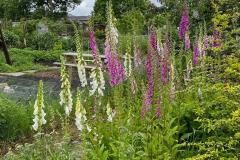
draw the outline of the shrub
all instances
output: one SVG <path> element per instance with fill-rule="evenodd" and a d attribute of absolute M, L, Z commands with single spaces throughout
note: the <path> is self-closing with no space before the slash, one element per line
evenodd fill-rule
<path fill-rule="evenodd" d="M 76 50 L 75 44 L 73 38 L 65 37 L 61 38 L 60 41 L 61 41 L 63 50 L 70 51 Z"/>
<path fill-rule="evenodd" d="M 40 51 L 28 49 L 19 49 L 13 48 L 9 50 L 13 63 L 12 67 L 6 64 L 5 65 L 5 61 L 3 57 L 1 55 L 0 60 L 0 72 L 14 72 L 28 70 L 40 70 L 44 68 L 44 67 L 39 64 L 34 63 L 37 62 L 48 62 L 52 63 L 54 61 L 58 61 L 59 58 L 61 53 L 63 52 L 59 51 Z"/>
<path fill-rule="evenodd" d="M 20 137 L 26 135 L 30 133 L 31 117 L 32 116 L 31 113 L 30 108 L 27 107 L 15 102 L 11 101 L 5 97 L 4 98 L 1 94 L 0 96 L 0 129 L 1 127 L 0 134 L 0 141 L 4 140 L 5 141 L 10 141 L 15 140 Z"/>
<path fill-rule="evenodd" d="M 10 31 L 4 31 L 4 34 L 3 32 L 5 40 L 7 45 L 13 47 L 18 47 L 20 43 L 20 37 L 16 34 Z"/>
<path fill-rule="evenodd" d="M 54 34 L 50 32 L 46 32 L 48 33 L 38 34 L 36 35 L 35 39 L 36 45 L 37 43 L 37 48 L 35 49 L 42 50 L 49 50 L 53 49 L 55 41 L 56 38 Z"/>

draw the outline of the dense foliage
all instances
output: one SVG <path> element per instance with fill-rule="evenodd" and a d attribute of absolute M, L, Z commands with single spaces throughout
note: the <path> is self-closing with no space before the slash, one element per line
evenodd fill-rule
<path fill-rule="evenodd" d="M 7 104 L 15 105 L 15 102 L 6 101 L 4 97 L 0 97 L 1 108 L 5 113 L 0 123 L 4 128 L 8 128 L 11 133 L 7 136 L 0 131 L 0 136 L 5 140 L 13 140 L 29 133 L 33 139 L 32 144 L 17 145 L 14 151 L 9 151 L 3 159 L 86 159 L 99 160 L 131 159 L 136 160 L 147 159 L 166 160 L 171 159 L 208 160 L 225 159 L 236 160 L 240 158 L 240 74 L 240 52 L 239 39 L 240 35 L 239 16 L 239 4 L 238 0 L 200 1 L 191 0 L 187 1 L 166 0 L 153 18 L 147 17 L 154 13 L 143 13 L 149 11 L 149 1 L 139 1 L 139 9 L 134 10 L 134 1 L 114 1 L 106 3 L 100 0 L 96 3 L 94 16 L 89 26 L 89 47 L 92 53 L 94 67 L 90 70 L 88 81 L 83 54 L 84 48 L 79 30 L 74 24 L 75 34 L 74 39 L 77 51 L 77 67 L 81 85 L 80 89 L 73 88 L 65 64 L 65 59 L 61 56 L 61 89 L 57 103 L 50 101 L 44 95 L 44 83 L 40 82 L 36 100 L 27 110 L 31 112 L 32 123 L 29 123 L 29 114 L 23 107 L 17 108 L 9 108 Z M 56 59 L 59 54 L 46 54 L 46 52 L 25 51 L 20 58 L 16 58 L 15 62 L 35 61 Z M 25 120 L 15 124 L 24 125 L 23 129 L 14 130 L 15 125 L 11 121 L 16 118 Z M 13 110 L 18 110 L 12 119 L 8 114 Z M 104 52 L 107 61 L 102 62 L 100 56 Z M 99 36 L 104 43 L 97 43 L 95 36 Z M 12 49 L 17 52 L 16 57 L 22 50 Z M 12 36 L 9 41 L 19 38 Z M 98 28 L 99 22 L 105 25 Z"/>
<path fill-rule="evenodd" d="M 13 48 L 9 50 L 9 51 L 13 61 L 13 65 L 12 66 L 5 64 L 5 61 L 3 57 L 0 57 L 0 71 L 3 72 L 14 72 L 32 70 L 40 70 L 45 68 L 47 68 L 42 65 L 36 62 L 48 63 L 52 63 L 55 61 L 59 60 L 59 56 L 63 53 L 62 52 L 61 50 L 51 51 L 40 51 L 28 49 L 19 49 Z"/>
<path fill-rule="evenodd" d="M 44 17 L 57 18 L 66 17 L 67 15 L 68 7 L 72 8 L 77 4 L 78 4 L 82 1 L 78 0 L 65 0 L 67 1 L 59 0 L 50 0 L 52 1 L 44 0 L 20 0 L 22 1 L 16 0 L 10 0 L 12 1 L 6 0 L 1 0 L 0 5 L 0 19 L 5 18 L 15 20 L 19 20 L 22 18 L 40 18 Z"/>
<path fill-rule="evenodd" d="M 37 50 L 50 50 L 54 49 L 55 45 L 60 44 L 61 44 L 63 50 L 75 50 L 75 45 L 72 39 L 73 32 L 73 28 L 71 24 L 67 21 L 53 21 L 49 19 L 44 18 L 42 19 L 26 20 L 22 19 L 19 23 L 16 24 L 16 26 L 13 26 L 11 21 L 4 21 L 3 24 L 3 30 L 7 45 L 10 47 L 25 48 L 31 48 Z M 47 27 L 49 31 L 41 33 L 37 29 L 38 25 L 43 25 Z"/>

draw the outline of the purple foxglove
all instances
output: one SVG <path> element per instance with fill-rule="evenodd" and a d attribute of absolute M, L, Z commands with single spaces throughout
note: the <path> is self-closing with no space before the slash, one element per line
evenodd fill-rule
<path fill-rule="evenodd" d="M 190 34 L 186 33 L 184 41 L 185 41 L 185 50 L 191 49 L 190 48 L 190 42 L 191 44 L 190 40 L 189 35 Z"/>
<path fill-rule="evenodd" d="M 186 34 L 189 30 L 189 23 L 190 25 L 189 18 L 189 12 L 187 4 L 185 3 L 183 8 L 181 22 L 180 21 L 179 32 L 179 37 L 180 39 L 184 39 Z"/>
<path fill-rule="evenodd" d="M 161 100 L 162 99 L 158 98 L 157 104 L 156 117 L 159 118 L 161 117 Z"/>
<path fill-rule="evenodd" d="M 150 35 L 150 41 L 151 45 L 154 50 L 157 50 L 157 35 L 155 31 L 152 31 Z"/>
<path fill-rule="evenodd" d="M 107 2 L 107 20 L 106 31 L 105 50 L 105 54 L 107 63 L 107 67 L 110 78 L 110 85 L 113 86 L 117 85 L 118 84 L 123 81 L 124 75 L 124 71 L 125 73 L 123 66 L 120 61 L 117 54 L 118 36 L 118 31 L 114 23 L 115 17 L 114 19 L 113 14 L 112 5 L 110 1 L 108 4 Z"/>
<path fill-rule="evenodd" d="M 221 47 L 222 43 L 221 42 L 221 33 L 217 30 L 215 29 L 213 33 L 213 46 L 214 48 L 218 48 Z"/>
<path fill-rule="evenodd" d="M 199 43 L 200 42 L 196 41 L 194 46 L 193 57 L 193 64 L 196 65 L 198 64 L 200 54 L 200 50 L 199 46 L 200 48 Z"/>
<path fill-rule="evenodd" d="M 168 82 L 168 72 L 169 68 L 168 70 L 168 64 L 165 58 L 162 63 L 161 70 L 161 75 L 163 84 L 166 85 Z"/>
<path fill-rule="evenodd" d="M 95 39 L 94 32 L 92 31 L 89 32 L 90 47 L 91 48 L 93 57 L 96 62 L 97 59 L 97 44 Z"/>
<path fill-rule="evenodd" d="M 113 86 L 117 85 L 123 81 L 124 76 L 124 72 L 125 72 L 123 67 L 121 63 L 116 55 L 111 53 L 110 45 L 106 44 L 105 47 L 105 54 L 107 62 L 107 67 L 110 78 L 110 85 Z"/>
<path fill-rule="evenodd" d="M 148 112 L 151 108 L 153 95 L 154 87 L 154 79 L 153 66 L 152 62 L 153 58 L 152 52 L 153 48 L 150 46 L 149 45 L 148 53 L 146 61 L 146 71 L 148 84 L 147 85 L 147 89 L 145 94 L 144 103 L 144 107 L 142 109 L 142 116 L 144 116 L 146 112 Z"/>

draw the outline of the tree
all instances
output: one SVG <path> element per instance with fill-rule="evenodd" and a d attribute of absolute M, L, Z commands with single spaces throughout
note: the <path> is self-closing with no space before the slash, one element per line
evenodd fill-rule
<path fill-rule="evenodd" d="M 149 0 L 112 0 L 114 14 L 117 19 L 121 19 L 125 13 L 130 11 L 133 10 L 137 10 L 141 12 L 140 14 L 146 15 L 150 5 L 151 4 Z M 93 20 L 96 26 L 105 26 L 106 18 L 106 0 L 97 0 L 94 7 L 94 11 Z"/>
<path fill-rule="evenodd" d="M 131 10 L 123 14 L 122 18 L 118 21 L 118 27 L 120 32 L 123 33 L 130 33 L 128 32 L 134 33 L 134 32 L 138 34 L 143 32 L 145 25 L 145 18 L 141 11 L 137 10 Z"/>
<path fill-rule="evenodd" d="M 48 16 L 48 17 L 53 18 L 62 18 L 63 16 L 67 16 L 67 12 L 68 8 L 72 8 L 73 7 L 81 2 L 81 0 L 0 0 L 0 18 L 5 18 L 13 20 L 18 20 L 22 18 L 26 18 L 30 17 L 35 18 L 40 18 Z"/>
<path fill-rule="evenodd" d="M 12 63 L 7 47 L 3 36 L 1 24 L 0 22 L 0 49 L 1 47 L 4 54 L 6 61 L 7 64 L 12 65 Z"/>
<path fill-rule="evenodd" d="M 0 3 L 0 18 L 5 18 L 14 20 L 18 20 L 23 17 L 29 17 L 31 15 L 30 12 L 32 8 L 32 0 L 20 0 L 22 1 L 16 0 L 1 0 Z"/>
<path fill-rule="evenodd" d="M 73 8 L 73 7 L 81 2 L 81 0 L 32 0 L 33 2 L 34 8 L 36 9 L 35 12 L 37 16 L 48 16 L 58 18 L 58 17 L 67 16 L 67 12 L 68 8 Z"/>

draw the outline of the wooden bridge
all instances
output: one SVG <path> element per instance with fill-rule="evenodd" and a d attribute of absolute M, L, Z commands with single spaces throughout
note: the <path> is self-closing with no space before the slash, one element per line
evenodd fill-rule
<path fill-rule="evenodd" d="M 67 67 L 70 79 L 72 79 L 73 74 L 76 69 L 77 69 L 77 57 L 78 53 L 74 52 L 65 52 L 67 53 L 63 53 L 64 59 L 65 57 L 66 62 L 65 66 Z M 92 54 L 85 53 L 84 55 L 83 53 L 83 57 L 86 63 L 85 70 L 86 68 L 87 73 L 92 69 L 93 69 L 97 66 L 95 66 Z M 105 55 L 99 55 L 99 56 L 101 59 L 103 63 L 105 63 L 105 59 L 106 59 Z M 59 62 L 55 62 L 52 64 L 59 66 L 62 64 Z"/>
<path fill-rule="evenodd" d="M 67 52 L 62 55 L 64 56 L 66 60 L 66 64 L 64 64 L 68 67 L 77 67 L 77 53 L 75 52 Z M 93 63 L 93 58 L 92 54 L 85 54 L 87 53 L 83 54 L 84 59 L 87 64 L 85 67 L 87 69 L 91 69 L 95 68 L 95 65 Z M 105 61 L 105 57 L 104 55 L 100 55 L 100 57 L 103 62 Z M 59 62 L 54 62 L 54 65 L 61 65 L 61 63 Z"/>
<path fill-rule="evenodd" d="M 70 79 L 71 80 L 74 72 L 77 68 L 77 57 L 78 53 L 74 52 L 67 52 L 63 53 L 63 55 L 66 60 L 66 62 L 65 66 L 67 67 Z M 85 69 L 86 69 L 88 75 L 90 70 L 95 68 L 96 67 L 94 63 L 93 56 L 94 55 L 86 53 L 82 55 L 84 56 L 83 57 L 86 63 Z M 99 55 L 99 56 L 101 59 L 104 65 L 105 63 L 106 64 L 105 58 L 106 59 L 105 55 Z M 59 62 L 55 62 L 52 64 L 59 66 L 62 64 Z M 123 58 L 125 57 L 121 56 L 122 59 L 125 59 Z M 103 66 L 105 69 L 105 65 Z M 133 59 L 133 57 L 130 58 Z"/>

